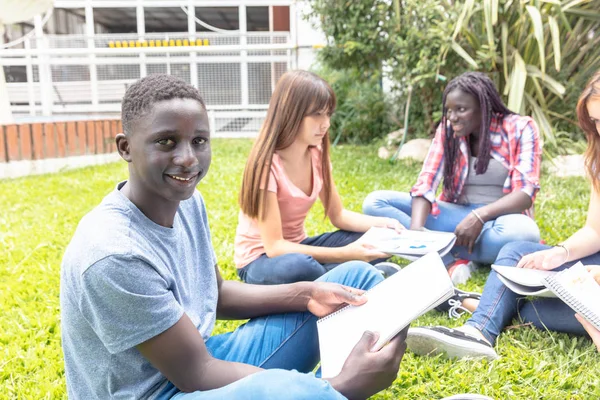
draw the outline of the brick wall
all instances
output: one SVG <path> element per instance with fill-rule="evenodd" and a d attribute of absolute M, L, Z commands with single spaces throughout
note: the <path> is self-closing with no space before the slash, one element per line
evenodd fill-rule
<path fill-rule="evenodd" d="M 116 151 L 114 137 L 122 131 L 121 121 L 116 119 L 96 120 L 19 124 L 7 125 L 0 125 L 0 163 L 23 160 L 38 160 L 52 158 L 59 158 L 75 156 L 112 153 Z"/>

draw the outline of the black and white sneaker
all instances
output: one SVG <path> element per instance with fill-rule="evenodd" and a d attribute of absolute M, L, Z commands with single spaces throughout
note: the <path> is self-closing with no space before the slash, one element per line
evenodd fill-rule
<path fill-rule="evenodd" d="M 434 326 L 432 327 L 418 327 L 409 329 L 406 341 L 408 349 L 414 353 L 423 356 L 443 354 L 448 358 L 485 358 L 489 360 L 494 360 L 500 358 L 491 345 L 486 341 L 475 336 L 456 329 L 447 328 L 442 326 Z"/>
<path fill-rule="evenodd" d="M 466 299 L 471 299 L 480 300 L 481 296 L 481 293 L 473 292 L 469 292 L 454 288 L 454 295 L 446 301 L 435 308 L 438 311 L 443 312 L 447 311 L 450 318 L 453 319 L 457 319 L 465 312 L 471 314 L 471 312 L 462 306 L 462 301 Z"/>
<path fill-rule="evenodd" d="M 382 274 L 384 278 L 387 278 L 391 276 L 397 272 L 401 270 L 401 267 L 396 264 L 392 262 L 380 262 L 374 265 L 374 267 Z"/>

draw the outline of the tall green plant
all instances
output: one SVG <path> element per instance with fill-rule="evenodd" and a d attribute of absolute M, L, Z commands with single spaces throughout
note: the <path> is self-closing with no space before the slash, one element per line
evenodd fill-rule
<path fill-rule="evenodd" d="M 555 132 L 564 130 L 573 132 L 575 100 L 583 82 L 600 66 L 600 0 L 534 0 L 465 0 L 460 6 L 460 11 L 450 43 L 444 49 L 444 56 L 454 52 L 475 69 L 490 73 L 495 79 L 499 89 L 508 99 L 507 106 L 515 112 L 532 115 L 538 123 L 545 142 L 553 150 L 558 151 L 559 143 Z"/>

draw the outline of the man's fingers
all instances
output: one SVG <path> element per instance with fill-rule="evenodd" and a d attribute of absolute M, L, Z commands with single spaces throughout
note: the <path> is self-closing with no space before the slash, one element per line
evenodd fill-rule
<path fill-rule="evenodd" d="M 398 355 L 402 356 L 406 350 L 406 335 L 407 329 L 405 329 L 389 341 L 389 343 L 384 346 L 380 351 L 386 353 L 391 356 L 395 356 Z"/>
<path fill-rule="evenodd" d="M 339 285 L 345 290 L 348 291 L 353 294 L 360 296 L 367 292 L 364 290 L 348 286 L 343 285 Z"/>
<path fill-rule="evenodd" d="M 362 296 L 363 293 L 356 293 L 351 291 L 346 287 L 341 286 L 334 289 L 335 295 L 336 293 L 337 298 L 346 303 L 354 305 L 360 305 L 364 304 L 367 300 L 366 296 Z"/>
<path fill-rule="evenodd" d="M 379 338 L 379 334 L 374 332 L 369 331 L 365 331 L 362 336 L 361 338 L 355 347 L 368 352 L 376 343 Z"/>

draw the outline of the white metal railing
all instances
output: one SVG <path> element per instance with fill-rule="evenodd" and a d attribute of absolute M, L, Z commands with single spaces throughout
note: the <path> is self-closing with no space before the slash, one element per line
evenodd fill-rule
<path fill-rule="evenodd" d="M 243 133 L 249 129 L 256 133 L 259 127 L 276 81 L 287 70 L 295 67 L 295 48 L 287 32 L 260 32 L 227 34 L 198 32 L 199 33 L 107 34 L 91 36 L 79 35 L 45 35 L 27 40 L 22 49 L 0 50 L 0 64 L 21 72 L 20 82 L 7 82 L 8 95 L 13 113 L 18 114 L 40 115 L 119 112 L 121 100 L 128 86 L 138 79 L 151 73 L 166 73 L 177 76 L 199 88 L 203 94 L 217 131 Z"/>

